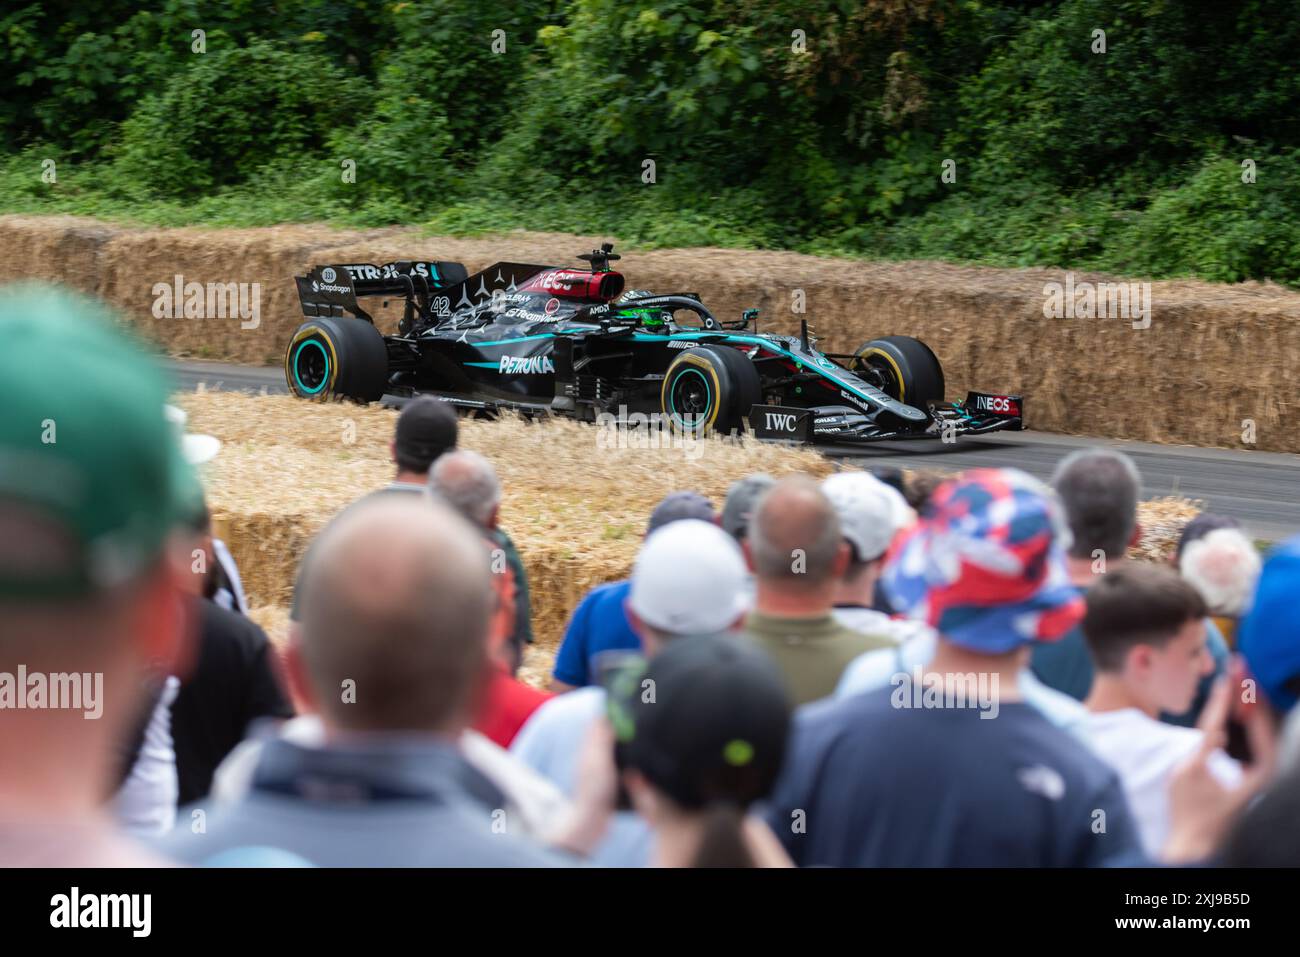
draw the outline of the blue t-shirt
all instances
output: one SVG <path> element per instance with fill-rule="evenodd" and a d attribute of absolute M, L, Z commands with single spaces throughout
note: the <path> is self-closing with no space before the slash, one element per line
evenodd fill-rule
<path fill-rule="evenodd" d="M 641 643 L 628 621 L 624 605 L 630 590 L 630 582 L 623 581 L 598 586 L 586 595 L 575 609 L 557 654 L 553 670 L 553 678 L 570 685 L 580 687 L 595 683 L 593 659 L 599 653 L 612 650 L 640 651 Z"/>
<path fill-rule="evenodd" d="M 845 867 L 1096 866 L 1141 847 L 1118 776 L 1072 735 L 1055 727 L 1033 707 L 1023 702 L 1003 702 L 993 720 L 974 707 L 923 708 L 895 706 L 894 695 L 911 688 L 904 686 L 812 703 L 798 711 L 785 765 L 764 817 L 798 866 Z"/>
<path fill-rule="evenodd" d="M 1077 625 L 1058 641 L 1038 644 L 1033 651 L 1030 667 L 1035 676 L 1045 685 L 1081 701 L 1086 699 L 1091 687 L 1094 669 L 1086 639 L 1081 627 Z M 1186 713 L 1179 715 L 1161 714 L 1161 720 L 1180 726 L 1191 727 L 1195 725 L 1201 710 L 1215 681 L 1224 673 L 1229 655 L 1227 646 L 1221 632 L 1212 620 L 1207 617 L 1207 647 L 1215 663 L 1214 672 L 1202 679 L 1192 706 Z"/>
<path fill-rule="evenodd" d="M 595 724 L 605 716 L 607 703 L 605 690 L 595 685 L 552 697 L 534 712 L 510 745 L 511 754 L 555 784 L 567 796 L 572 798 L 577 791 L 580 765 L 587 738 Z M 611 818 L 605 834 L 587 858 L 588 863 L 597 867 L 644 867 L 649 865 L 653 835 L 645 820 L 630 811 L 617 811 Z"/>

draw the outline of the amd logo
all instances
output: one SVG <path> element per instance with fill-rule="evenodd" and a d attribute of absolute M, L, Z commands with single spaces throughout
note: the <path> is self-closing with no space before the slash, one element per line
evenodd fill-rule
<path fill-rule="evenodd" d="M 766 426 L 769 430 L 793 433 L 796 431 L 796 423 L 798 419 L 798 415 L 791 413 L 779 413 L 767 412 L 765 414 Z"/>

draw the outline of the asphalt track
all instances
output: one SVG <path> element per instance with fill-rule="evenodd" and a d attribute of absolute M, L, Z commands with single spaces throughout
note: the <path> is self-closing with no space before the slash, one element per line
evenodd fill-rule
<path fill-rule="evenodd" d="M 1027 431 L 961 438 L 949 445 L 936 440 L 878 443 L 863 447 L 828 446 L 823 449 L 828 456 L 872 464 L 952 470 L 986 466 L 1014 466 L 1046 480 L 1057 462 L 1073 448 L 1101 445 L 1121 449 L 1133 457 L 1144 476 L 1144 497 L 1179 495 L 1203 501 L 1208 510 L 1237 518 L 1256 539 L 1278 540 L 1300 533 L 1300 455 L 1279 453 L 1172 446 Z M 286 393 L 282 369 L 204 361 L 180 360 L 170 363 L 176 385 L 190 391 L 202 384 L 206 389 Z"/>

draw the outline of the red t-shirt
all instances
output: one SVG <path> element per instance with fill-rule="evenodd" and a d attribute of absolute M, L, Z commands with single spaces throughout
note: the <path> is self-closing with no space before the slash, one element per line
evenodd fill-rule
<path fill-rule="evenodd" d="M 537 708 L 553 695 L 540 691 L 514 678 L 503 668 L 494 669 L 485 691 L 479 717 L 473 728 L 503 748 L 508 748 L 521 727 Z"/>

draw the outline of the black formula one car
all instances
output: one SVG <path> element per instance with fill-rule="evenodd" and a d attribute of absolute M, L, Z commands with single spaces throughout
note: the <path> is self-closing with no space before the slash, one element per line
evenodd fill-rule
<path fill-rule="evenodd" d="M 947 436 L 1023 428 L 1023 401 L 1019 395 L 970 392 L 962 402 L 944 402 L 944 375 L 935 354 L 915 337 L 891 336 L 868 341 L 853 355 L 817 351 L 804 321 L 799 337 L 758 332 L 756 308 L 731 323 L 717 319 L 694 293 L 659 294 L 624 288 L 624 277 L 609 266 L 620 257 L 607 245 L 581 256 L 585 269 L 501 262 L 471 276 L 459 262 L 423 261 L 318 266 L 295 280 L 306 321 L 298 329 L 286 349 L 285 370 L 290 391 L 303 398 L 342 397 L 369 403 L 388 395 L 430 394 L 461 408 L 565 415 L 590 420 L 658 414 L 677 432 L 731 432 L 747 425 L 760 438 L 824 442 L 846 442 Z M 404 311 L 395 335 L 382 335 L 358 301 L 370 296 L 404 299 Z"/>

